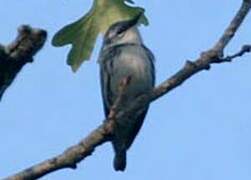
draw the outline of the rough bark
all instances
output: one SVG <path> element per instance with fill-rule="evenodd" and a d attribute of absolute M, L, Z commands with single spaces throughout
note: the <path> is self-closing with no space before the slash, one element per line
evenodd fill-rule
<path fill-rule="evenodd" d="M 45 30 L 32 28 L 26 25 L 22 25 L 18 30 L 18 34 L 17 37 L 12 43 L 7 46 L 0 45 L 0 102 L 4 93 L 14 80 L 16 76 L 24 66 L 28 63 L 32 63 L 33 61 L 33 56 L 41 49 L 44 44 L 47 34 Z"/>

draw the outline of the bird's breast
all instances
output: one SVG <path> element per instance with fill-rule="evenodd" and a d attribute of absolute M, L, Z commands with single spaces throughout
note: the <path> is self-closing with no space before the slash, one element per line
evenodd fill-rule
<path fill-rule="evenodd" d="M 134 45 L 134 46 L 125 47 L 121 48 L 121 52 L 118 57 L 114 58 L 114 60 L 112 64 L 112 68 L 111 89 L 115 95 L 116 94 L 118 93 L 118 88 L 123 78 L 127 78 L 129 75 L 131 79 L 128 86 L 125 89 L 128 99 L 129 100 L 134 99 L 136 95 L 137 96 L 141 94 L 145 93 L 152 89 L 153 84 L 152 69 L 152 64 L 151 60 L 143 47 Z"/>

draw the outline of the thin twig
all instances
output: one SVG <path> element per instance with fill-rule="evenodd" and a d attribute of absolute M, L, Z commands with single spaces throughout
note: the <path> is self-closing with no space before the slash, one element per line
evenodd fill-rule
<path fill-rule="evenodd" d="M 240 51 L 232 55 L 229 55 L 223 58 L 215 59 L 216 60 L 211 63 L 220 63 L 227 62 L 231 62 L 236 58 L 240 57 L 247 53 L 250 53 L 251 51 L 251 45 L 244 45 L 240 50 Z"/>
<path fill-rule="evenodd" d="M 120 83 L 118 89 L 118 96 L 115 101 L 111 108 L 110 109 L 108 117 L 106 121 L 108 121 L 106 127 L 107 127 L 106 131 L 109 132 L 110 132 L 111 135 L 113 135 L 113 131 L 115 127 L 116 123 L 116 116 L 117 112 L 119 112 L 123 106 L 123 102 L 126 98 L 126 94 L 125 94 L 127 86 L 128 87 L 131 80 L 131 76 L 129 76 L 124 78 L 123 78 Z"/>
<path fill-rule="evenodd" d="M 112 119 L 116 117 L 115 116 L 116 112 L 118 112 L 125 97 L 126 88 L 127 88 L 131 80 L 131 76 L 130 76 L 123 78 L 119 85 L 118 92 L 119 90 L 118 96 L 115 101 L 113 105 L 110 110 L 108 117 L 108 119 Z"/>

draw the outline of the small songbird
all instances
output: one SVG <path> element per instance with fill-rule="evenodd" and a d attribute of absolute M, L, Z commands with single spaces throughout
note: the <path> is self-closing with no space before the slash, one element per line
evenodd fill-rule
<path fill-rule="evenodd" d="M 108 117 L 111 108 L 119 94 L 119 87 L 124 78 L 130 77 L 130 81 L 124 92 L 126 98 L 123 99 L 123 107 L 125 107 L 139 96 L 152 90 L 155 83 L 155 78 L 154 57 L 150 50 L 144 45 L 137 27 L 138 22 L 140 18 L 140 15 L 131 20 L 117 22 L 110 27 L 105 34 L 102 47 L 99 58 L 101 83 L 103 103 L 104 105 L 105 116 Z M 112 144 L 115 152 L 114 165 L 114 169 L 117 171 L 124 171 L 126 166 L 126 152 L 133 142 L 141 127 L 148 109 L 149 105 L 147 105 L 140 111 L 139 115 L 133 115 L 128 118 L 116 119 L 116 124 L 112 139 Z"/>

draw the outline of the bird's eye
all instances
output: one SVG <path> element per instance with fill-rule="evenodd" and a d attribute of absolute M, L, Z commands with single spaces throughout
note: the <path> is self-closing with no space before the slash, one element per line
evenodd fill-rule
<path fill-rule="evenodd" d="M 122 27 L 119 28 L 117 32 L 118 36 L 123 36 L 126 29 L 122 26 Z"/>
<path fill-rule="evenodd" d="M 119 32 L 118 31 L 117 35 L 120 39 L 121 38 L 125 35 L 125 32 L 123 31 Z"/>

